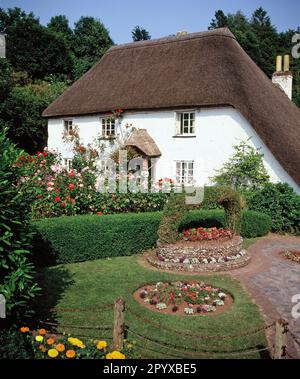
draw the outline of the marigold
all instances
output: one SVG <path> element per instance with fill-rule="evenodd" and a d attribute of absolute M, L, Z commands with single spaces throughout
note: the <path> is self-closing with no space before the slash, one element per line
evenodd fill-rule
<path fill-rule="evenodd" d="M 36 341 L 38 342 L 42 342 L 44 339 L 44 337 L 40 335 L 37 335 L 35 338 Z"/>
<path fill-rule="evenodd" d="M 47 345 L 53 345 L 55 342 L 56 341 L 52 338 L 48 338 L 50 339 L 47 339 Z"/>
<path fill-rule="evenodd" d="M 123 354 L 118 351 L 114 351 L 110 353 L 109 352 L 106 356 L 106 359 L 124 359 L 126 358 L 124 354 Z"/>
<path fill-rule="evenodd" d="M 50 349 L 48 352 L 48 356 L 51 358 L 56 358 L 59 354 L 59 352 L 55 349 Z"/>
<path fill-rule="evenodd" d="M 69 342 L 74 346 L 78 347 L 79 348 L 83 348 L 81 349 L 85 348 L 85 346 L 82 341 L 77 338 L 70 337 L 69 339 L 68 337 L 68 342 Z"/>
<path fill-rule="evenodd" d="M 46 352 L 46 348 L 42 345 L 40 345 L 39 348 L 39 350 L 43 352 L 44 354 Z"/>
<path fill-rule="evenodd" d="M 76 355 L 75 351 L 73 350 L 68 350 L 66 353 L 66 357 L 69 359 L 73 359 Z"/>
<path fill-rule="evenodd" d="M 97 345 L 97 348 L 98 350 L 102 350 L 106 348 L 107 346 L 107 342 L 105 341 L 99 341 Z"/>
<path fill-rule="evenodd" d="M 21 333 L 28 333 L 29 332 L 29 328 L 27 327 L 21 327 L 20 330 Z"/>
<path fill-rule="evenodd" d="M 62 344 L 57 344 L 56 346 L 56 350 L 60 352 L 64 352 L 65 350 L 65 346 Z"/>
<path fill-rule="evenodd" d="M 46 330 L 44 329 L 39 329 L 38 332 L 40 335 L 45 335 L 46 334 Z"/>

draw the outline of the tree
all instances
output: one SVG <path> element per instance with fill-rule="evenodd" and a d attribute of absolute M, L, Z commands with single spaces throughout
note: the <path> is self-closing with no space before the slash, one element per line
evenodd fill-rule
<path fill-rule="evenodd" d="M 41 79 L 50 74 L 67 74 L 71 71 L 72 65 L 72 61 L 68 47 L 64 39 L 46 28 L 40 25 L 39 20 L 31 13 L 27 14 L 18 8 L 6 10 L 0 9 L 0 31 L 7 33 L 7 58 L 15 71 L 25 71 L 34 79 Z"/>
<path fill-rule="evenodd" d="M 252 146 L 248 145 L 248 141 L 244 141 L 234 147 L 235 152 L 233 155 L 224 165 L 220 170 L 216 170 L 216 175 L 210 179 L 217 185 L 231 185 L 238 189 L 251 188 L 259 188 L 269 182 L 269 176 L 264 166 L 263 159 L 263 155 Z"/>
<path fill-rule="evenodd" d="M 75 57 L 80 60 L 75 65 L 74 70 L 77 78 L 83 74 L 99 60 L 113 44 L 113 42 L 108 31 L 102 22 L 92 17 L 81 17 L 75 25 L 74 34 L 74 46 L 73 46 Z"/>
<path fill-rule="evenodd" d="M 219 28 L 228 27 L 228 19 L 227 17 L 222 10 L 219 10 L 215 12 L 215 18 L 213 19 L 212 20 L 209 27 L 210 30 Z"/>
<path fill-rule="evenodd" d="M 134 42 L 146 40 L 150 40 L 151 38 L 151 37 L 148 31 L 145 29 L 139 26 L 135 26 L 135 27 L 132 31 L 132 38 Z"/>
<path fill-rule="evenodd" d="M 49 24 L 48 22 L 47 28 L 53 32 L 65 37 L 67 39 L 68 39 L 72 38 L 73 34 L 73 32 L 69 25 L 69 21 L 66 16 L 62 15 L 58 15 L 51 18 Z"/>
<path fill-rule="evenodd" d="M 35 153 L 43 148 L 47 143 L 47 121 L 41 117 L 42 111 L 66 89 L 66 84 L 61 82 L 41 82 L 39 83 L 31 83 L 25 86 L 15 86 L 11 91 L 6 100 L 2 105 L 1 110 L 1 118 L 8 129 L 8 136 L 21 148 L 25 150 L 29 153 Z"/>

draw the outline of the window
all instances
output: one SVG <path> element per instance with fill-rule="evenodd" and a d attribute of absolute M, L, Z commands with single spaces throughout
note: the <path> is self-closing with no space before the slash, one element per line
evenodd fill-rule
<path fill-rule="evenodd" d="M 177 161 L 176 164 L 176 182 L 179 184 L 192 184 L 192 183 L 194 179 L 194 162 L 192 161 Z"/>
<path fill-rule="evenodd" d="M 71 134 L 71 133 L 73 130 L 73 120 L 64 120 L 64 128 L 65 132 L 67 135 Z"/>
<path fill-rule="evenodd" d="M 72 167 L 72 159 L 68 158 L 64 158 L 64 166 L 67 170 L 68 172 L 71 171 Z"/>
<path fill-rule="evenodd" d="M 115 136 L 115 120 L 110 118 L 103 118 L 102 121 L 102 137 L 105 138 L 114 138 Z"/>
<path fill-rule="evenodd" d="M 109 171 L 109 166 L 107 161 L 105 160 L 99 160 L 98 163 L 98 168 L 102 174 L 107 174 Z"/>
<path fill-rule="evenodd" d="M 195 113 L 193 112 L 185 112 L 181 113 L 177 113 L 177 135 L 194 135 L 195 133 Z"/>

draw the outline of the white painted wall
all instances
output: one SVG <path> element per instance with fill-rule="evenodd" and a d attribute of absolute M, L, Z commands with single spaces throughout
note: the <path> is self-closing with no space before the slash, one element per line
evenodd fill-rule
<path fill-rule="evenodd" d="M 127 123 L 136 128 L 147 129 L 159 148 L 162 154 L 157 163 L 156 170 L 156 180 L 166 177 L 175 178 L 175 168 L 177 160 L 194 161 L 194 176 L 198 186 L 211 184 L 209 178 L 214 175 L 216 169 L 220 169 L 233 153 L 233 146 L 252 137 L 248 144 L 260 149 L 264 156 L 264 163 L 272 182 L 288 182 L 300 195 L 300 188 L 281 166 L 245 118 L 236 110 L 230 107 L 219 108 L 201 109 L 195 110 L 196 114 L 195 127 L 196 131 L 195 138 L 174 138 L 176 130 L 174 111 L 165 111 L 130 113 L 125 113 L 121 126 L 124 130 Z M 93 116 L 73 117 L 73 123 L 78 126 L 81 138 L 84 144 L 92 143 L 94 139 L 101 130 L 100 116 Z M 63 158 L 72 158 L 72 151 L 62 142 L 63 124 L 63 119 L 50 119 L 48 126 L 49 137 L 48 144 L 49 149 L 56 149 L 62 154 Z"/>

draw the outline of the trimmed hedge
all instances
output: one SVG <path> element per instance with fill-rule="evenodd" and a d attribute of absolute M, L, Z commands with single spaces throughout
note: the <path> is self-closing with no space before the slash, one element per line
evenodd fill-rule
<path fill-rule="evenodd" d="M 162 212 L 154 212 L 156 213 L 125 214 L 106 216 L 80 216 L 46 219 L 33 223 L 41 238 L 37 239 L 35 252 L 36 262 L 43 265 L 69 263 L 119 256 L 129 256 L 154 247 L 158 238 L 158 230 L 162 216 Z M 246 211 L 242 213 L 241 229 L 243 237 L 254 237 L 266 234 L 271 230 L 271 219 L 267 216 L 258 212 Z M 221 227 L 224 223 L 225 216 L 223 210 L 196 210 L 188 213 L 181 225 L 180 229 L 196 226 L 214 226 Z"/>

